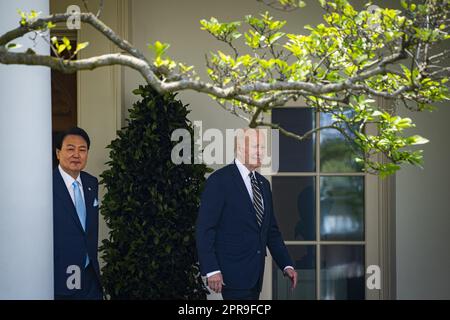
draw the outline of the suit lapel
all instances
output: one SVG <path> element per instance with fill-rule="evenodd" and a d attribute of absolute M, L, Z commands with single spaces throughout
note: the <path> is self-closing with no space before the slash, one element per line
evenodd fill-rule
<path fill-rule="evenodd" d="M 233 164 L 233 173 L 234 179 L 233 179 L 238 186 L 240 190 L 240 192 L 244 194 L 251 211 L 252 217 L 251 217 L 254 222 L 254 224 L 259 230 L 261 232 L 263 228 L 265 221 L 269 211 L 267 205 L 268 204 L 267 191 L 263 188 L 263 184 L 261 182 L 261 177 L 257 172 L 256 174 L 259 185 L 263 195 L 264 216 L 263 218 L 262 227 L 259 227 L 256 215 L 256 210 L 253 204 L 252 200 L 250 196 L 237 166 L 234 162 Z"/>
<path fill-rule="evenodd" d="M 81 232 L 84 232 L 74 205 L 63 179 L 57 167 L 54 176 L 55 176 L 53 189 L 56 195 L 62 202 L 66 208 L 68 213 L 73 219 L 75 224 L 77 225 Z"/>

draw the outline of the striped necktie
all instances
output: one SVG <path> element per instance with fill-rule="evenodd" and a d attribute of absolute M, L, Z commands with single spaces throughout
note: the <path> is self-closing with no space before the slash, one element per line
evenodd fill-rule
<path fill-rule="evenodd" d="M 261 190 L 260 191 L 259 185 L 253 172 L 250 172 L 249 175 L 250 177 L 253 194 L 253 204 L 256 212 L 256 216 L 258 224 L 261 227 L 264 216 L 264 210 L 263 206 Z"/>

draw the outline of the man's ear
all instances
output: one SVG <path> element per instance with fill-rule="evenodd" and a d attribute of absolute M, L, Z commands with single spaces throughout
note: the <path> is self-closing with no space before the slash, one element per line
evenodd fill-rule
<path fill-rule="evenodd" d="M 55 153 L 56 151 L 56 156 L 59 162 L 60 158 L 60 154 L 59 156 L 60 151 L 61 150 L 56 148 Z"/>

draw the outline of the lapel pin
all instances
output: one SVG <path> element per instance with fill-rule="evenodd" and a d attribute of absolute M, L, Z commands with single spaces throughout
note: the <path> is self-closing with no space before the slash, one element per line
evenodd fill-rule
<path fill-rule="evenodd" d="M 91 187 L 88 187 L 88 190 L 91 191 Z"/>

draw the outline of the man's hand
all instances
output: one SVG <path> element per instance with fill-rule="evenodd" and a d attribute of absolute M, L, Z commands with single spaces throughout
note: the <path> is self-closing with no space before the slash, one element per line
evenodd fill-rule
<path fill-rule="evenodd" d="M 221 293 L 222 289 L 223 282 L 223 278 L 221 273 L 217 273 L 207 278 L 207 282 L 210 289 L 215 292 L 217 293 Z"/>
<path fill-rule="evenodd" d="M 291 281 L 291 289 L 294 290 L 297 284 L 297 280 L 298 276 L 296 271 L 294 269 L 290 268 L 286 268 L 284 271 L 285 276 L 289 277 Z"/>

